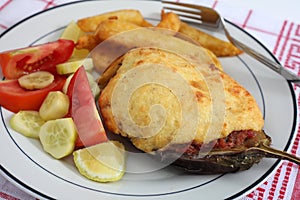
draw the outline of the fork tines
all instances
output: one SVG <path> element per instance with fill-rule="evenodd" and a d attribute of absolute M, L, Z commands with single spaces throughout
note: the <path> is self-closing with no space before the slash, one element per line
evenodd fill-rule
<path fill-rule="evenodd" d="M 166 6 L 163 6 L 163 9 L 168 12 L 169 11 L 176 13 L 179 17 L 180 16 L 183 21 L 187 21 L 197 23 L 202 23 L 201 16 L 201 10 L 197 9 L 194 5 L 190 4 L 175 2 L 168 1 L 162 0 L 161 2 L 164 4 L 166 4 Z"/>

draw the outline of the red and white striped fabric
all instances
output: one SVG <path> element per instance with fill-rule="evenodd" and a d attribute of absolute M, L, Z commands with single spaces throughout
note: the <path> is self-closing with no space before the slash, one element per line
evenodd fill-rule
<path fill-rule="evenodd" d="M 300 23 L 278 18 L 276 19 L 270 18 L 264 13 L 249 9 L 241 9 L 240 7 L 236 9 L 221 1 L 207 1 L 209 5 L 220 11 L 225 18 L 243 28 L 260 40 L 275 56 L 280 61 L 283 66 L 290 69 L 297 74 L 300 75 Z M 296 200 L 300 199 L 300 175 L 299 166 L 289 162 L 284 162 L 272 176 L 254 191 L 241 199 L 246 200 L 255 199 L 259 200 L 266 199 L 291 199 Z M 300 148 L 299 144 L 300 134 L 299 130 L 289 151 L 296 155 L 300 155 Z M 296 94 L 298 101 L 298 108 L 300 105 L 300 99 L 299 97 L 300 89 L 295 87 Z M 229 12 L 232 10 L 238 10 L 238 12 Z"/>
<path fill-rule="evenodd" d="M 275 19 L 269 16 L 264 12 L 246 8 L 238 8 L 234 5 L 229 5 L 230 1 L 220 0 L 180 0 L 178 1 L 210 6 L 216 9 L 228 20 L 243 28 L 261 41 L 278 59 L 283 65 L 300 75 L 300 23 L 280 18 L 280 16 Z M 281 166 L 267 180 L 251 193 L 241 199 L 243 200 L 262 199 L 291 199 L 295 200 L 300 199 L 300 171 L 298 166 L 289 162 L 283 162 Z M 0 0 L 0 34 L 8 28 L 22 19 L 32 14 L 64 3 L 71 2 L 72 0 Z M 11 200 L 17 199 L 28 200 L 36 199 L 17 188 L 0 175 L 0 199 Z M 299 131 L 289 151 L 294 154 L 300 155 L 300 148 L 299 144 L 300 136 L 300 131 Z M 296 95 L 298 100 L 298 105 L 300 108 L 300 88 L 295 88 Z"/>

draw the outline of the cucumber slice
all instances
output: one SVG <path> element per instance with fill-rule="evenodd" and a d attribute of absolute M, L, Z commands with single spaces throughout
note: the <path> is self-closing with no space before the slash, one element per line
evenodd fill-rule
<path fill-rule="evenodd" d="M 93 75 L 91 73 L 87 72 L 86 72 L 88 79 L 91 90 L 94 97 L 97 98 L 100 93 L 100 89 L 98 84 L 94 79 Z M 68 87 L 71 79 L 72 79 L 73 74 L 72 74 L 67 77 L 69 78 L 67 78 L 62 90 L 64 94 L 65 93 L 66 95 Z"/>
<path fill-rule="evenodd" d="M 62 75 L 71 74 L 78 70 L 77 69 L 83 65 L 86 71 L 91 71 L 93 68 L 93 62 L 92 58 L 85 58 L 87 59 L 82 59 L 78 60 L 70 61 L 56 65 L 56 67 L 57 73 Z"/>
<path fill-rule="evenodd" d="M 68 87 L 72 78 L 74 74 L 72 74 L 68 76 L 66 80 L 62 89 L 62 92 L 65 94 L 67 94 Z"/>
<path fill-rule="evenodd" d="M 47 96 L 43 102 L 39 110 L 39 113 L 42 119 L 46 120 L 44 121 L 52 120 L 64 117 L 68 112 L 69 110 L 69 99 L 67 95 L 60 91 L 52 91 L 54 92 L 49 92 Z"/>
<path fill-rule="evenodd" d="M 77 136 L 77 133 L 75 125 L 72 119 L 73 118 L 62 118 L 60 119 L 52 120 L 48 121 L 40 128 L 39 137 L 42 144 L 44 150 L 55 158 L 58 159 L 62 158 L 72 153 L 74 149 Z"/>
<path fill-rule="evenodd" d="M 92 74 L 88 72 L 86 72 L 88 79 L 89 83 L 92 93 L 95 98 L 100 94 L 100 89 L 98 84 L 95 80 Z"/>
<path fill-rule="evenodd" d="M 30 90 L 41 89 L 46 87 L 50 85 L 54 80 L 54 76 L 50 73 L 45 71 L 38 71 L 25 75 L 21 76 L 18 80 L 19 83 L 21 87 Z"/>
<path fill-rule="evenodd" d="M 91 82 L 90 83 L 90 87 L 93 95 L 96 99 L 98 97 L 100 93 L 100 89 L 98 84 L 94 81 L 93 81 Z"/>
<path fill-rule="evenodd" d="M 14 114 L 10 120 L 10 124 L 11 128 L 18 132 L 27 137 L 39 139 L 39 134 L 40 128 L 45 122 L 40 116 L 38 111 L 19 111 L 18 113 Z"/>

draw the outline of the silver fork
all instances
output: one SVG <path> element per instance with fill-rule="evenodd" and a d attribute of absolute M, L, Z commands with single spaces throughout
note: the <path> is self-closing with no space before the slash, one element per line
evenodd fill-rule
<path fill-rule="evenodd" d="M 246 53 L 267 66 L 284 77 L 287 80 L 295 84 L 300 87 L 300 77 L 286 69 L 279 64 L 275 62 L 254 50 L 249 47 L 231 36 L 226 27 L 225 22 L 222 16 L 215 10 L 211 8 L 198 5 L 177 2 L 173 2 L 162 0 L 163 4 L 168 5 L 163 7 L 164 10 L 169 10 L 179 15 L 183 21 L 191 21 L 200 25 L 208 26 L 214 29 L 222 28 L 226 36 L 231 43 L 242 50 Z M 169 6 L 173 4 L 175 6 Z"/>

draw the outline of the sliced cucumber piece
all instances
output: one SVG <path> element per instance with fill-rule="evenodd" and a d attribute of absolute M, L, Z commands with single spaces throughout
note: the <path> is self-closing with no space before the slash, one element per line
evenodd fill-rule
<path fill-rule="evenodd" d="M 61 118 L 65 116 L 68 113 L 69 109 L 69 99 L 67 95 L 60 91 L 51 91 L 53 92 L 49 92 L 47 96 L 43 102 L 39 110 L 39 113 L 42 119 L 43 119 L 46 121 Z"/>
<path fill-rule="evenodd" d="M 45 122 L 40 116 L 38 111 L 19 111 L 18 113 L 14 114 L 10 120 L 10 124 L 11 128 L 27 137 L 35 138 L 39 138 L 39 134 L 40 128 Z"/>
<path fill-rule="evenodd" d="M 54 76 L 50 73 L 45 71 L 38 71 L 25 75 L 21 76 L 18 80 L 19 83 L 21 87 L 30 90 L 41 89 L 46 87 L 50 85 L 54 80 Z"/>
<path fill-rule="evenodd" d="M 62 119 L 51 120 L 46 122 L 41 128 L 39 133 L 39 137 L 42 144 L 44 150 L 55 158 L 58 159 L 62 158 L 72 153 L 75 147 L 75 142 L 77 137 L 77 133 L 75 125 L 72 119 L 73 118 L 60 118 Z"/>
<path fill-rule="evenodd" d="M 87 58 L 78 60 L 70 61 L 56 65 L 56 69 L 58 74 L 64 75 L 66 74 L 70 74 L 74 73 L 77 69 L 83 65 L 86 71 L 89 71 L 93 69 L 93 62 L 92 58 Z"/>
<path fill-rule="evenodd" d="M 69 75 L 65 82 L 63 87 L 62 90 L 64 94 L 67 94 L 68 87 L 73 76 L 73 74 Z"/>
<path fill-rule="evenodd" d="M 95 98 L 100 94 L 100 89 L 98 84 L 95 80 L 92 74 L 88 72 L 86 72 L 89 83 L 92 93 Z"/>

